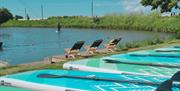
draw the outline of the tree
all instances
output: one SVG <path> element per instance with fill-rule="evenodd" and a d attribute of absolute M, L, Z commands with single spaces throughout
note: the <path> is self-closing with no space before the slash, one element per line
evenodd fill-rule
<path fill-rule="evenodd" d="M 0 8 L 0 24 L 2 24 L 4 22 L 8 21 L 9 19 L 13 19 L 13 15 L 10 13 L 8 9 L 4 8 Z"/>
<path fill-rule="evenodd" d="M 141 0 L 141 2 L 140 3 L 144 6 L 152 6 L 151 10 L 158 9 L 159 8 L 161 12 L 162 13 L 167 12 L 171 12 L 173 8 L 178 9 L 180 9 L 180 0 Z"/>

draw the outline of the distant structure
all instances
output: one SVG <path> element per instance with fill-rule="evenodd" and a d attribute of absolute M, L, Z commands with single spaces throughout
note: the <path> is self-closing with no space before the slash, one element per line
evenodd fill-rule
<path fill-rule="evenodd" d="M 23 19 L 23 16 L 17 15 L 14 16 L 15 20 L 18 20 Z"/>
<path fill-rule="evenodd" d="M 25 15 L 24 20 L 30 20 L 29 13 L 28 15 L 27 11 L 25 7 Z"/>
<path fill-rule="evenodd" d="M 27 20 L 30 20 L 30 18 L 28 14 L 27 14 L 26 18 L 27 16 Z"/>

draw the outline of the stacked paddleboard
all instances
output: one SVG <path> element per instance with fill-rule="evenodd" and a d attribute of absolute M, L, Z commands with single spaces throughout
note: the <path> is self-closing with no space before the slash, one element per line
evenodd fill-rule
<path fill-rule="evenodd" d="M 120 73 L 144 75 L 159 76 L 164 77 L 162 76 L 168 77 L 172 76 L 175 73 L 180 70 L 180 52 L 178 52 L 179 48 L 177 48 L 171 47 L 173 48 L 169 48 L 150 50 L 141 51 L 126 53 L 128 54 L 121 54 L 113 55 L 101 58 L 95 58 L 85 59 L 77 61 L 73 61 L 65 63 L 63 67 L 66 69 L 82 70 L 87 71 L 105 72 L 112 73 Z M 164 51 L 165 49 L 169 51 Z M 160 50 L 164 50 L 162 51 L 160 53 Z M 169 50 L 173 50 L 173 52 L 171 51 Z"/>
<path fill-rule="evenodd" d="M 144 76 L 137 75 L 119 74 L 115 74 L 91 72 L 76 71 L 58 70 L 35 70 L 37 71 L 33 71 L 22 73 L 6 76 L 1 77 L 1 84 L 18 87 L 36 90 L 43 91 L 151 91 L 156 89 L 161 86 L 161 83 L 169 79 L 169 78 L 164 77 Z M 180 86 L 178 85 L 179 83 L 175 82 L 172 86 L 173 91 L 179 91 Z"/>
<path fill-rule="evenodd" d="M 37 91 L 76 91 L 151 91 L 155 90 L 160 91 L 180 91 L 180 62 L 179 58 L 180 54 L 178 50 L 179 50 L 177 46 L 176 47 L 141 51 L 133 52 L 125 54 L 121 54 L 113 55 L 101 58 L 93 58 L 75 61 L 67 62 L 62 66 L 66 69 L 71 69 L 69 70 L 40 70 L 32 71 L 21 73 L 10 75 L 0 77 L 0 84 L 4 87 L 16 87 L 34 90 Z"/>

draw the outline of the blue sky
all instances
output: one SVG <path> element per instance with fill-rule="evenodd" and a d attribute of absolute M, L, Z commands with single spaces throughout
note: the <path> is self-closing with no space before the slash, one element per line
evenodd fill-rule
<path fill-rule="evenodd" d="M 41 16 L 41 3 L 44 7 L 44 15 L 45 17 L 54 16 L 62 16 L 64 15 L 68 16 L 77 15 L 90 16 L 91 14 L 91 0 L 0 0 L 0 7 L 4 7 L 9 9 L 14 15 L 20 15 L 24 16 L 24 12 L 25 8 L 27 9 L 27 13 L 31 16 L 30 17 L 36 18 L 40 18 Z M 139 12 L 141 11 L 146 12 L 150 11 L 150 8 L 148 7 L 144 8 L 146 7 L 141 6 L 139 2 L 141 0 L 94 0 L 94 14 L 99 16 L 112 13 L 124 13 L 135 12 Z"/>

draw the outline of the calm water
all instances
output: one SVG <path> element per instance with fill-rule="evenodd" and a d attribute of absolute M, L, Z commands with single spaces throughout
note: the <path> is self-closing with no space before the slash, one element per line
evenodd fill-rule
<path fill-rule="evenodd" d="M 72 46 L 75 42 L 79 40 L 83 40 L 86 41 L 86 45 L 90 44 L 92 42 L 97 39 L 104 39 L 104 43 L 107 43 L 110 39 L 115 38 L 122 37 L 122 41 L 119 43 L 124 43 L 126 42 L 143 40 L 147 39 L 151 39 L 157 36 L 161 38 L 169 38 L 173 36 L 173 34 L 161 33 L 142 31 L 125 31 L 123 30 L 119 31 L 115 31 L 92 29 L 80 29 L 68 28 L 62 29 L 62 31 L 58 33 L 56 32 L 56 28 L 0 28 L 0 41 L 4 41 L 4 47 L 3 51 L 0 51 L 0 60 L 4 60 L 8 62 L 12 65 L 33 62 L 43 60 L 44 58 L 49 56 L 63 54 L 64 52 L 64 48 L 68 48 Z M 101 48 L 103 47 L 102 45 Z"/>

